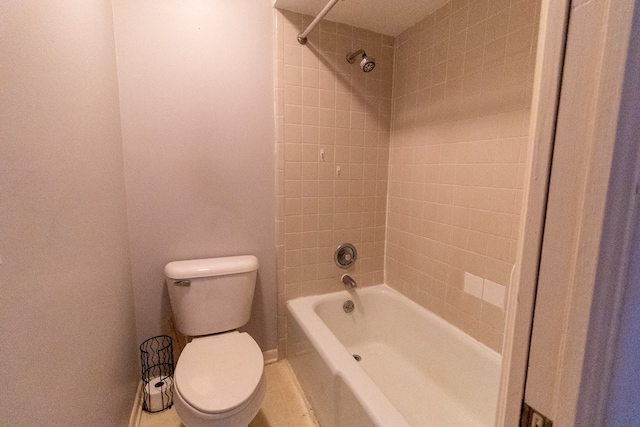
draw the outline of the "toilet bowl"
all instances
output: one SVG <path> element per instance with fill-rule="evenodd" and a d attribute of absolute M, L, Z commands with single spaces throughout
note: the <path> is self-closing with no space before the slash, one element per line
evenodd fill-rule
<path fill-rule="evenodd" d="M 264 363 L 262 353 L 250 334 L 234 331 L 221 334 L 197 338 L 186 346 L 177 363 L 174 375 L 174 402 L 178 415 L 184 424 L 189 427 L 221 426 L 228 427 L 247 426 L 258 412 L 266 390 L 266 383 L 264 379 Z"/>
<path fill-rule="evenodd" d="M 235 330 L 249 321 L 258 268 L 258 260 L 254 255 L 241 256 L 180 261 L 175 261 L 166 265 L 165 272 L 171 305 L 178 330 L 185 335 L 194 337 L 182 352 L 177 362 L 173 380 L 174 404 L 179 418 L 186 427 L 246 427 L 258 412 L 266 391 L 266 382 L 264 378 L 264 361 L 261 349 L 248 333 Z"/>

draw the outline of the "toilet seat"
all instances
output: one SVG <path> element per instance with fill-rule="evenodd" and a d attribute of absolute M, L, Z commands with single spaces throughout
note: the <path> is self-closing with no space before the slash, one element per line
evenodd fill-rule
<path fill-rule="evenodd" d="M 225 333 L 193 339 L 185 348 L 179 358 L 174 375 L 174 386 L 185 401 L 193 408 L 200 412 L 209 414 L 228 413 L 244 405 L 253 397 L 263 378 L 264 361 L 260 348 L 249 334 L 233 331 Z"/>

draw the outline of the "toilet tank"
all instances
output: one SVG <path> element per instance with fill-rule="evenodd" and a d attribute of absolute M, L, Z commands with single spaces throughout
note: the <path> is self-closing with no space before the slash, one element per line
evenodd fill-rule
<path fill-rule="evenodd" d="M 254 293 L 259 259 L 252 255 L 169 262 L 164 268 L 170 301 L 177 329 L 184 335 L 193 336 L 205 335 L 237 329 L 249 321 Z"/>

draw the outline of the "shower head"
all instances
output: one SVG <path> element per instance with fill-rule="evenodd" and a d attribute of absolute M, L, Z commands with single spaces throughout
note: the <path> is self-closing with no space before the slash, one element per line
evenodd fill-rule
<path fill-rule="evenodd" d="M 354 64 L 355 60 L 358 55 L 362 55 L 362 59 L 359 65 L 365 73 L 371 72 L 375 67 L 375 61 L 373 58 L 367 57 L 366 53 L 362 50 L 355 51 L 357 52 L 347 54 L 346 58 L 349 63 Z"/>

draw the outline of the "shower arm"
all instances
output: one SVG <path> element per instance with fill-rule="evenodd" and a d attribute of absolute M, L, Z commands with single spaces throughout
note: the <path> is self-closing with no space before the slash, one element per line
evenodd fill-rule
<path fill-rule="evenodd" d="M 352 64 L 355 62 L 355 58 L 359 55 L 363 55 L 366 56 L 366 54 L 364 50 L 361 49 L 353 53 L 348 53 L 346 56 L 347 61 Z"/>
<path fill-rule="evenodd" d="M 297 39 L 299 43 L 303 45 L 307 43 L 307 36 L 324 17 L 333 7 L 339 0 L 330 0 L 327 4 L 311 23 L 304 31 L 298 34 Z"/>

